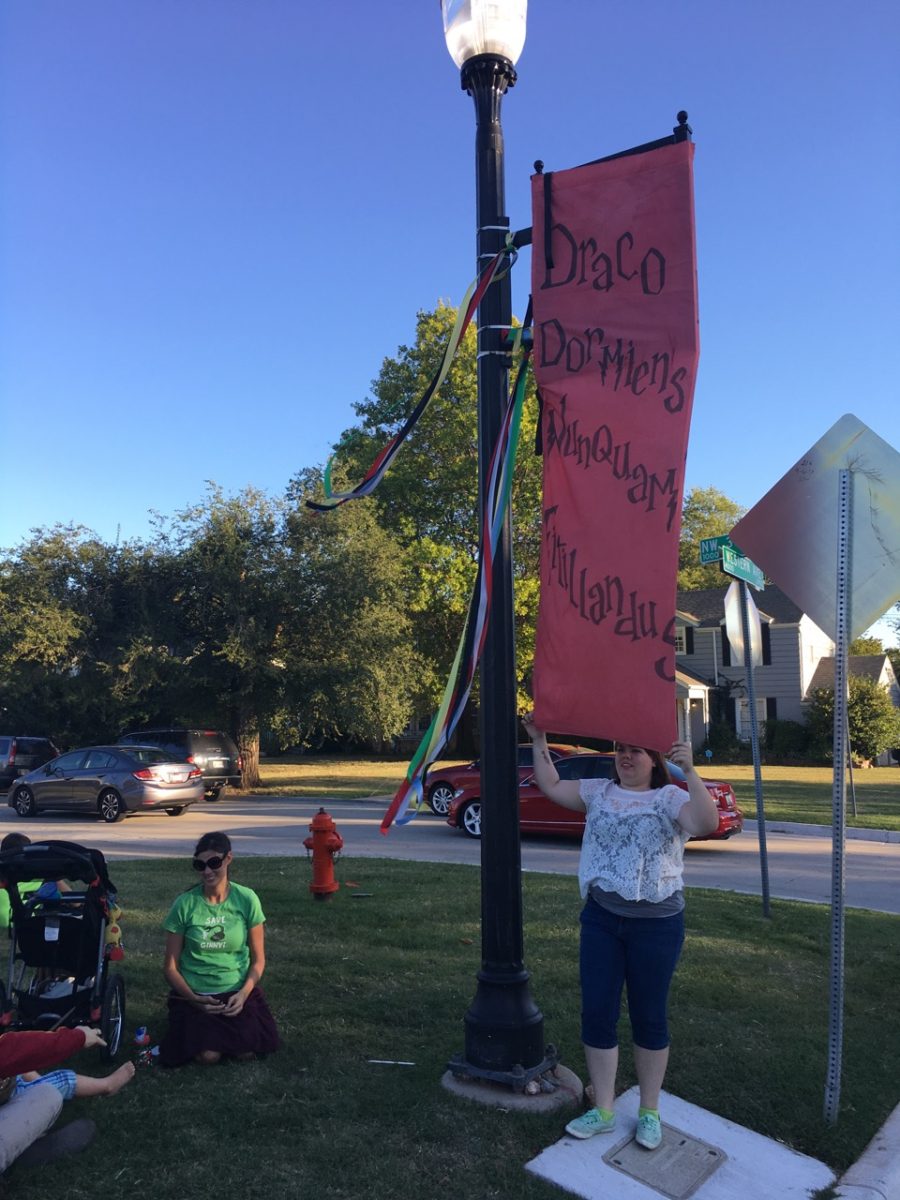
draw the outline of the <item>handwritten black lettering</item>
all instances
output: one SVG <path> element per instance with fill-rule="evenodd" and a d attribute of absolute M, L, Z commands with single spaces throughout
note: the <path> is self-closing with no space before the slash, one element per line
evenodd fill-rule
<path fill-rule="evenodd" d="M 618 441 L 609 425 L 604 423 L 592 430 L 582 430 L 579 418 L 569 419 L 567 395 L 561 397 L 558 409 L 547 407 L 545 452 L 549 459 L 552 455 L 574 460 L 574 464 L 586 470 L 595 465 L 608 467 L 616 480 L 626 484 L 625 495 L 629 503 L 650 514 L 664 503 L 667 511 L 666 530 L 671 531 L 677 514 L 680 489 L 680 474 L 677 467 L 671 466 L 658 475 L 642 462 L 634 461 L 631 440 Z"/>
<path fill-rule="evenodd" d="M 666 258 L 657 247 L 651 246 L 633 255 L 636 240 L 629 230 L 621 232 L 615 240 L 613 253 L 602 248 L 594 236 L 588 236 L 579 240 L 567 226 L 558 221 L 551 229 L 554 267 L 547 265 L 541 290 L 559 288 L 573 283 L 577 287 L 589 284 L 593 290 L 608 292 L 619 283 L 631 286 L 636 279 L 643 295 L 656 296 L 664 290 L 666 283 Z"/>

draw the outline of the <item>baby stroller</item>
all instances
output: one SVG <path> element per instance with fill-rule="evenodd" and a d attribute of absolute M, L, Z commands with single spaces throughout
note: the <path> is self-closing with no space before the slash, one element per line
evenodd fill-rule
<path fill-rule="evenodd" d="M 8 890 L 11 912 L 8 980 L 5 989 L 0 982 L 0 1028 L 45 1030 L 82 1025 L 98 1026 L 106 1044 L 103 1056 L 111 1060 L 120 1048 L 125 1016 L 125 994 L 123 977 L 109 970 L 107 931 L 116 896 L 102 852 L 64 841 L 47 840 L 0 853 L 0 882 Z M 46 881 L 37 890 L 21 894 L 20 887 L 38 880 Z M 72 883 L 76 890 L 62 892 L 54 885 L 63 879 Z"/>

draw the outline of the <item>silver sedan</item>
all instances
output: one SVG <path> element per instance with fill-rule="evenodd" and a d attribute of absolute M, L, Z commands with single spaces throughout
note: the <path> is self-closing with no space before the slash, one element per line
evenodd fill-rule
<path fill-rule="evenodd" d="M 178 816 L 191 804 L 204 799 L 203 772 L 190 762 L 173 760 L 171 754 L 152 746 L 97 746 L 71 751 L 61 755 L 15 781 L 8 794 L 8 804 L 24 819 L 42 810 L 93 812 L 106 823 L 117 822 L 130 813 L 163 809 L 172 816 Z"/>

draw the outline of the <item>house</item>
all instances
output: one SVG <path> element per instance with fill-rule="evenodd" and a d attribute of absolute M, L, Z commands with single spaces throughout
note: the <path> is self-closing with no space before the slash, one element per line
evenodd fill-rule
<path fill-rule="evenodd" d="M 850 676 L 869 678 L 887 690 L 894 706 L 900 708 L 900 687 L 890 659 L 885 655 L 848 655 L 848 672 Z M 835 668 L 835 657 L 824 657 L 820 661 L 809 687 L 810 693 L 819 688 L 834 688 Z M 879 765 L 890 765 L 893 761 L 890 750 L 883 752 L 875 761 Z"/>
<path fill-rule="evenodd" d="M 724 601 L 727 587 L 677 593 L 676 634 L 676 697 L 680 733 L 696 745 L 703 744 L 711 722 L 725 719 L 743 741 L 750 739 L 750 717 L 743 660 L 733 655 L 725 630 Z M 760 615 L 762 631 L 762 664 L 755 668 L 754 679 L 758 722 L 773 718 L 804 722 L 809 693 L 821 661 L 834 656 L 834 642 L 779 589 L 770 583 L 762 592 L 752 593 Z"/>

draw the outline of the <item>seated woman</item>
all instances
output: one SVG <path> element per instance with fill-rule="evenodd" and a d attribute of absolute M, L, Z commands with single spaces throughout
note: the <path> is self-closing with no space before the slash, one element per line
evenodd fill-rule
<path fill-rule="evenodd" d="M 229 880 L 228 870 L 233 858 L 230 839 L 222 832 L 204 834 L 195 848 L 192 867 L 201 874 L 201 883 L 178 896 L 165 920 L 166 940 L 164 975 L 172 990 L 168 999 L 169 1028 L 159 1047 L 162 1066 L 176 1067 L 192 1061 L 213 1065 L 223 1057 L 248 1059 L 275 1051 L 280 1043 L 276 1026 L 259 983 L 265 968 L 264 931 L 265 916 L 255 891 Z"/>

